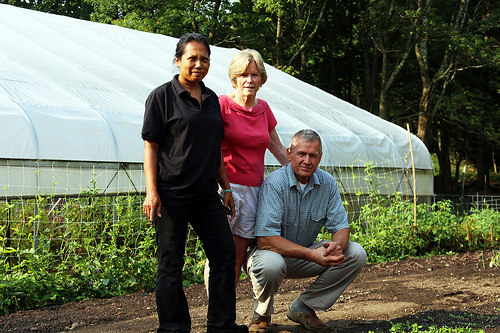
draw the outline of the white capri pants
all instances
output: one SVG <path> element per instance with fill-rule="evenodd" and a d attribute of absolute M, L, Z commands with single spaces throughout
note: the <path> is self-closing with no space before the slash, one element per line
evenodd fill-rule
<path fill-rule="evenodd" d="M 261 188 L 230 183 L 231 188 L 233 191 L 233 197 L 235 205 L 235 215 L 232 222 L 228 216 L 228 220 L 233 235 L 234 234 L 247 239 L 254 239 L 254 232 L 256 220 L 257 205 L 258 195 Z"/>

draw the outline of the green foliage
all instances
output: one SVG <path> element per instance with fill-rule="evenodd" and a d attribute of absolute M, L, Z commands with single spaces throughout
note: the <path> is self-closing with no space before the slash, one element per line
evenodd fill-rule
<path fill-rule="evenodd" d="M 91 185 L 86 196 L 74 198 L 39 197 L 35 199 L 0 202 L 0 220 L 8 222 L 0 224 L 0 312 L 5 314 L 20 310 L 92 298 L 110 297 L 141 290 L 150 292 L 154 289 L 156 270 L 155 241 L 154 230 L 144 218 L 141 209 L 141 198 L 137 196 L 96 196 Z M 375 188 L 367 194 L 372 202 L 364 206 L 359 219 L 351 223 L 351 239 L 363 245 L 367 251 L 370 261 L 375 262 L 444 253 L 494 248 L 500 246 L 500 212 L 489 209 L 473 209 L 468 216 L 461 217 L 455 214 L 456 208 L 447 200 L 432 205 L 420 204 L 417 208 L 417 224 L 413 220 L 413 204 L 396 195 L 391 198 L 383 197 Z M 190 233 L 188 238 L 183 276 L 184 284 L 202 283 L 205 257 L 200 240 Z M 499 265 L 498 253 L 489 265 Z M 371 177 L 372 168 L 368 166 L 367 177 Z"/>
<path fill-rule="evenodd" d="M 469 245 L 474 249 L 484 248 L 488 246 L 495 247 L 500 243 L 500 212 L 490 209 L 481 209 L 473 208 L 470 215 L 463 218 L 466 224 L 466 228 L 470 229 L 470 235 L 468 241 Z"/>
<path fill-rule="evenodd" d="M 67 16 L 81 19 L 90 20 L 90 15 L 93 9 L 90 5 L 83 0 L 0 0 L 0 3 L 3 3 L 25 8 L 54 14 Z"/>
<path fill-rule="evenodd" d="M 419 256 L 443 254 L 454 252 L 470 251 L 500 246 L 500 227 L 497 223 L 500 219 L 500 212 L 489 209 L 478 210 L 474 209 L 470 215 L 462 217 L 456 214 L 456 207 L 449 201 L 441 201 L 432 205 L 422 204 L 417 205 L 417 218 L 415 224 L 413 210 L 413 203 L 403 200 L 398 194 L 391 199 L 378 200 L 378 203 L 370 203 L 364 206 L 358 220 L 351 223 L 351 240 L 359 242 L 367 250 L 369 261 L 374 262 L 402 259 L 412 256 Z"/>
<path fill-rule="evenodd" d="M 489 265 L 491 267 L 500 267 L 500 251 L 496 251 Z"/>
<path fill-rule="evenodd" d="M 189 242 L 186 247 L 186 252 L 191 254 L 185 258 L 184 267 L 182 275 L 183 279 L 183 285 L 189 285 L 195 283 L 204 283 L 204 270 L 206 261 L 206 257 L 203 249 L 201 245 L 201 241 L 197 238 L 196 240 Z M 192 247 L 189 243 L 193 243 L 193 247 Z"/>
<path fill-rule="evenodd" d="M 213 36 L 220 31 L 220 35 L 226 34 L 231 25 L 227 22 L 233 19 L 232 15 L 221 15 L 229 13 L 228 8 L 232 5 L 228 0 L 218 1 L 202 1 L 182 0 L 174 1 L 152 0 L 141 1 L 119 0 L 83 0 L 94 7 L 94 11 L 91 15 L 91 19 L 98 22 L 114 24 L 131 29 L 163 34 L 175 37 L 180 37 L 183 33 L 192 31 L 202 33 L 207 36 L 212 44 L 218 44 L 221 40 L 215 40 Z"/>
<path fill-rule="evenodd" d="M 58 201 L 54 198 L 40 198 L 5 204 L 0 208 L 1 220 L 10 222 L 0 228 L 0 313 L 7 313 L 19 310 L 85 299 L 115 296 L 139 290 L 152 291 L 155 283 L 156 269 L 155 244 L 154 232 L 142 216 L 140 208 L 139 197 L 131 196 L 113 197 L 94 197 L 90 196 Z M 34 237 L 39 241 L 34 249 Z M 36 229 L 39 233 L 34 236 Z"/>

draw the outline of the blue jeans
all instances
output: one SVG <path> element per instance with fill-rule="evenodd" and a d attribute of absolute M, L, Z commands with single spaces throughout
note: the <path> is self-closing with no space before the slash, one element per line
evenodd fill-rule
<path fill-rule="evenodd" d="M 214 192 L 214 196 L 180 206 L 170 206 L 162 203 L 162 217 L 155 221 L 156 239 L 158 247 L 158 265 L 156 287 L 156 299 L 159 322 L 158 332 L 189 332 L 191 328 L 191 320 L 182 282 L 182 271 L 184 260 L 188 222 L 201 240 L 210 265 L 209 293 L 209 302 L 207 318 L 207 332 L 230 332 L 236 329 L 234 270 L 235 262 L 235 248 L 232 236 L 223 207 L 218 194 Z"/>

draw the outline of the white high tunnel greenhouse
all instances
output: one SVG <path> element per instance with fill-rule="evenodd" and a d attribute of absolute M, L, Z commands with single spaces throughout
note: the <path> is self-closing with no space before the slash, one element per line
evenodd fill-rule
<path fill-rule="evenodd" d="M 172 78 L 176 71 L 172 62 L 176 44 L 176 38 L 23 9 L 0 3 L 0 197 L 32 197 L 36 195 L 75 195 L 85 191 L 104 193 L 135 193 L 144 191 L 144 178 L 142 170 L 143 142 L 140 135 L 145 100 L 151 90 Z M 277 131 L 286 146 L 297 129 L 312 128 L 320 134 L 324 143 L 323 159 L 320 166 L 331 171 L 337 179 L 343 193 L 365 191 L 375 184 L 382 193 L 416 193 L 420 197 L 433 196 L 433 166 L 429 152 L 417 137 L 410 134 L 404 129 L 267 65 L 268 81 L 259 91 L 259 97 L 268 101 L 278 121 Z M 218 94 L 226 94 L 232 90 L 226 71 L 232 57 L 238 50 L 212 46 L 211 69 L 204 82 Z M 279 164 L 268 152 L 264 161 L 269 171 Z M 412 154 L 415 168 L 415 189 L 413 185 Z"/>

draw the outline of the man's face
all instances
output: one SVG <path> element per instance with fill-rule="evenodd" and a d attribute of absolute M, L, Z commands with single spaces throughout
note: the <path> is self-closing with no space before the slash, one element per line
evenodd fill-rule
<path fill-rule="evenodd" d="M 293 152 L 292 153 L 288 147 L 287 151 L 287 155 L 289 160 L 291 164 L 291 167 L 296 177 L 299 182 L 305 184 L 308 180 L 310 176 L 314 174 L 320 162 L 322 154 L 320 152 L 320 144 L 317 140 L 309 142 L 299 139 L 297 143 Z"/>

